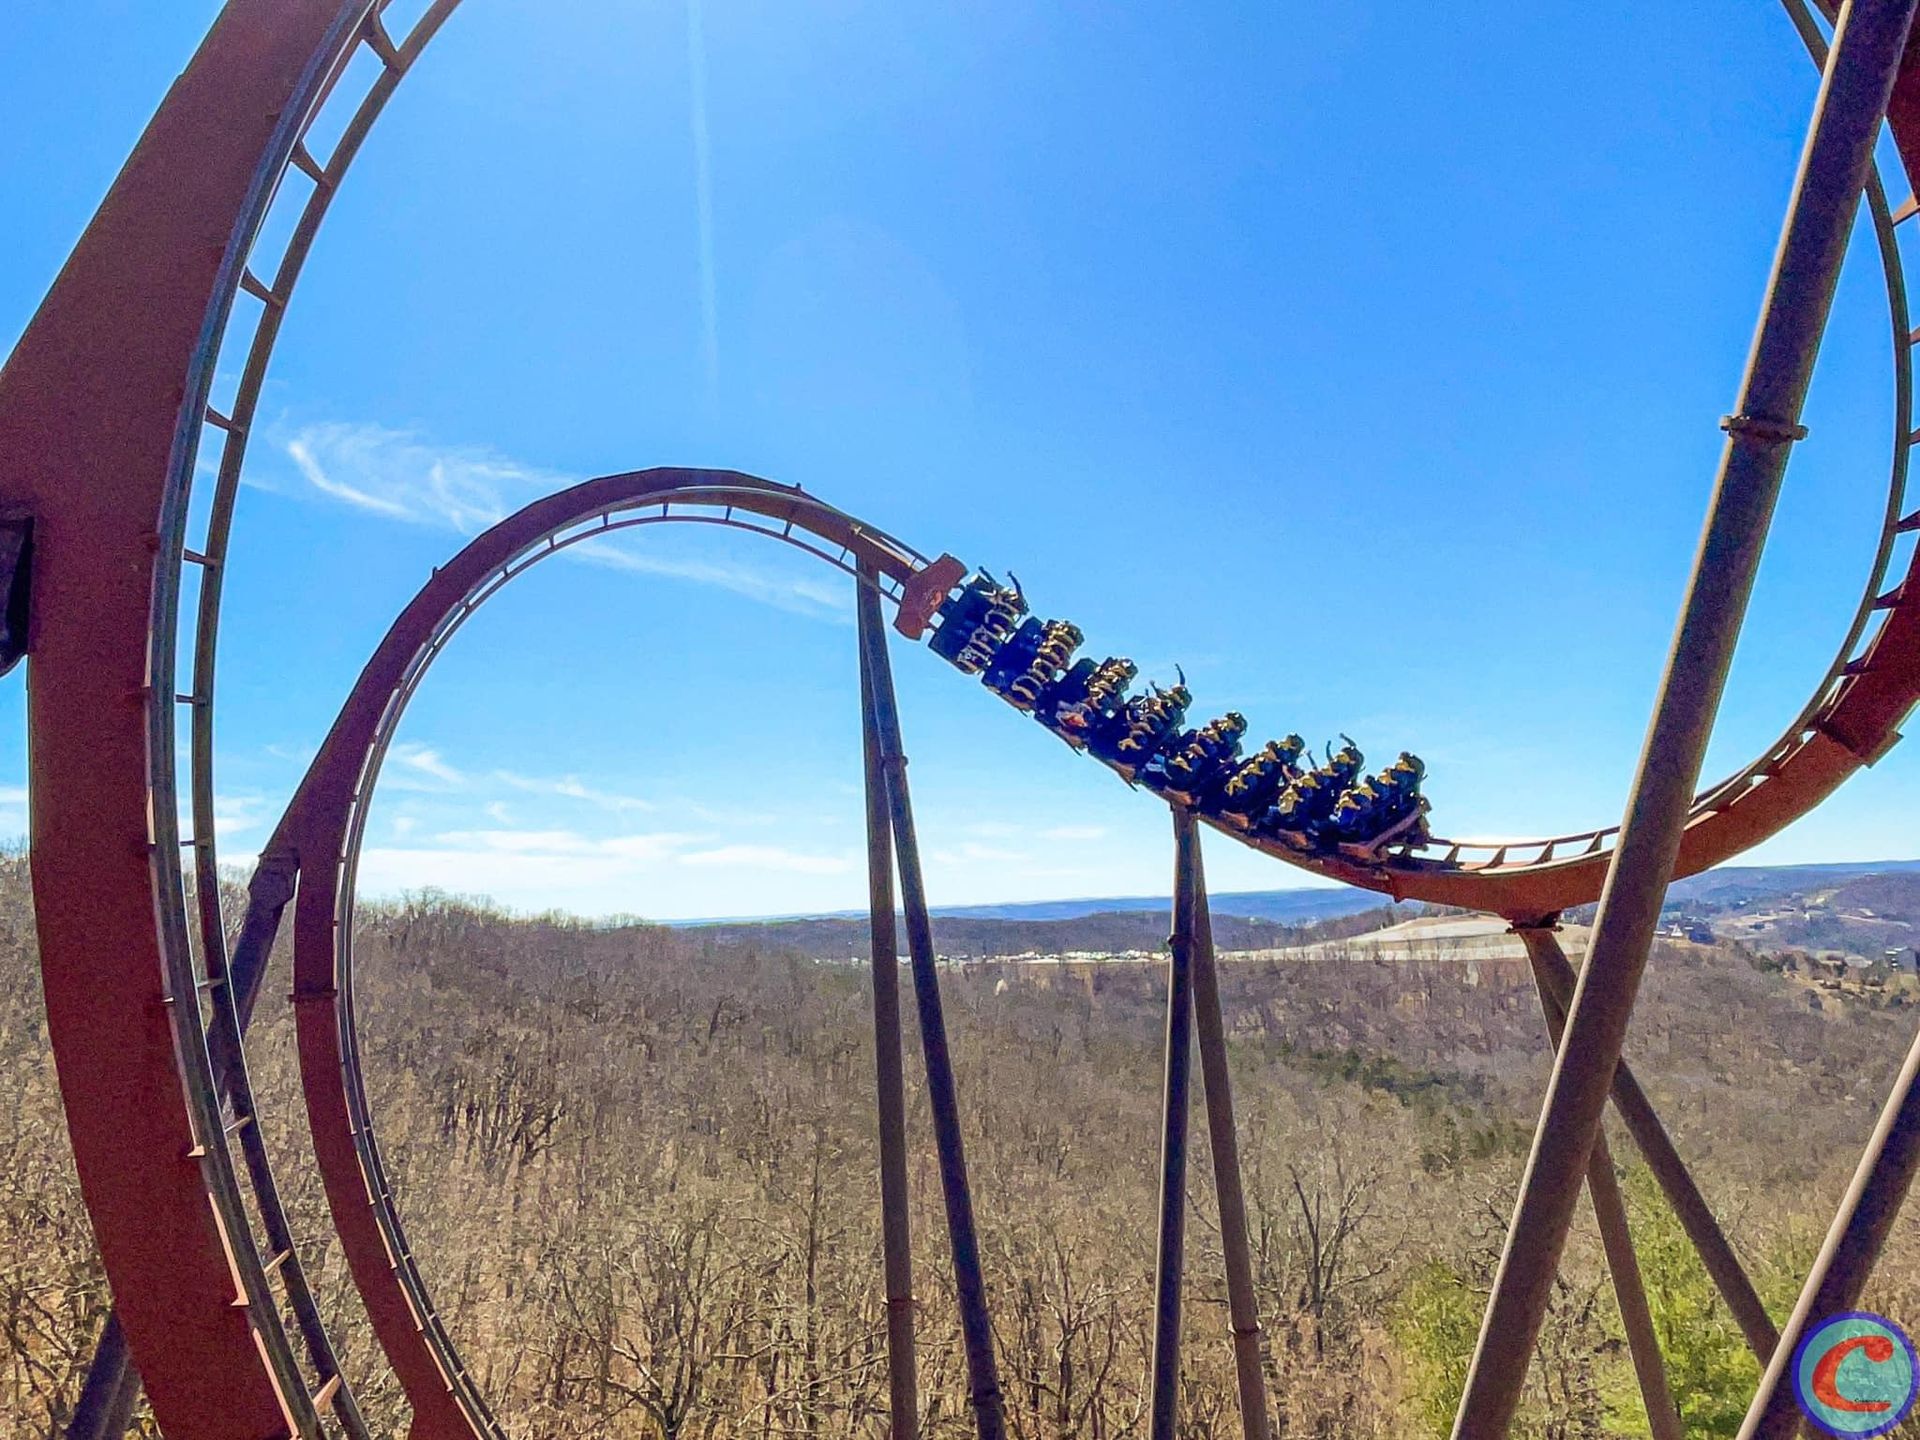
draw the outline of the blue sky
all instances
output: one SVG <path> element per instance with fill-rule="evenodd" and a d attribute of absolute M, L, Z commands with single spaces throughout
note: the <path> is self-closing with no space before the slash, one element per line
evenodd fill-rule
<path fill-rule="evenodd" d="M 1527 836 L 1618 819 L 1752 326 L 1817 77 L 1781 13 L 1755 0 L 1578 7 L 892 5 L 468 0 L 377 127 L 323 233 L 283 333 L 242 498 L 223 638 L 218 740 L 225 849 L 237 861 L 259 843 L 388 619 L 467 533 L 558 483 L 651 464 L 727 465 L 802 486 L 918 545 L 1021 576 L 1037 606 L 1164 679 L 1183 663 L 1201 710 L 1243 709 L 1257 733 L 1352 734 L 1375 760 L 1417 750 L 1443 834 Z M 854 907 L 863 898 L 851 595 L 834 574 L 753 538 L 650 529 L 614 552 L 542 565 L 463 630 L 416 700 L 376 801 L 364 888 L 446 887 L 529 907 L 694 916 Z M 931 890 L 941 903 L 1165 891 L 1166 816 L 922 652 L 896 661 Z M 1708 770 L 1727 772 L 1778 733 L 1824 668 L 1862 585 L 1885 492 L 1890 343 L 1875 260 L 1856 245 Z M 16 337 L 215 5 L 16 0 L 0 74 L 0 340 Z M 1800 862 L 1913 855 L 1920 749 L 1905 747 L 1757 855 Z M 22 686 L 0 685 L 0 834 L 24 828 Z M 1218 889 L 1298 884 L 1297 874 L 1221 843 L 1208 856 Z"/>

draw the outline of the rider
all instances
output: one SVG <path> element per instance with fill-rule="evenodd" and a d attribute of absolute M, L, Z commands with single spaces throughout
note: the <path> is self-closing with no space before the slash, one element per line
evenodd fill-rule
<path fill-rule="evenodd" d="M 1241 740 L 1247 729 L 1246 717 L 1237 712 L 1229 712 L 1199 729 L 1185 734 L 1166 751 L 1162 771 L 1169 787 L 1188 795 L 1198 794 L 1238 758 Z"/>
<path fill-rule="evenodd" d="M 1138 672 L 1134 662 L 1118 656 L 1097 663 L 1089 659 L 1078 661 L 1060 680 L 1046 689 L 1035 703 L 1035 714 L 1052 729 L 1081 741 L 1105 727 L 1125 702 L 1125 691 Z"/>
<path fill-rule="evenodd" d="M 1349 790 L 1340 798 L 1332 817 L 1333 828 L 1341 842 L 1366 844 L 1417 812 L 1422 804 L 1418 789 L 1426 768 L 1419 758 L 1404 751 L 1393 765 Z"/>
<path fill-rule="evenodd" d="M 1270 741 L 1235 770 L 1220 789 L 1212 805 L 1222 812 L 1248 818 L 1258 815 L 1271 804 L 1281 789 L 1299 774 L 1297 763 L 1304 748 L 1304 741 L 1298 734 L 1289 734 L 1284 740 Z"/>
<path fill-rule="evenodd" d="M 970 579 L 960 593 L 944 602 L 940 610 L 941 622 L 928 641 L 930 649 L 969 674 L 984 668 L 1028 608 L 1016 579 L 1012 586 L 1002 586 L 990 573 L 983 570 Z"/>
<path fill-rule="evenodd" d="M 1171 687 L 1152 686 L 1147 693 L 1130 699 L 1105 733 L 1096 739 L 1095 749 L 1102 757 L 1138 767 L 1148 761 L 1179 730 L 1191 701 L 1191 694 L 1182 679 Z"/>
<path fill-rule="evenodd" d="M 1301 835 L 1316 844 L 1324 844 L 1329 838 L 1327 827 L 1341 798 L 1363 766 L 1364 757 L 1350 737 L 1342 735 L 1344 745 L 1340 751 L 1329 753 L 1325 764 L 1299 777 L 1284 788 L 1275 803 L 1261 818 L 1258 828 L 1264 832 L 1282 831 Z"/>

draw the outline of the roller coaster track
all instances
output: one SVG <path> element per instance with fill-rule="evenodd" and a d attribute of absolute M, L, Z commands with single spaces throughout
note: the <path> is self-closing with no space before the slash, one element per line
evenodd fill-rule
<path fill-rule="evenodd" d="M 472 541 L 403 610 L 355 688 L 263 857 L 233 942 L 217 882 L 213 765 L 218 625 L 241 469 L 281 322 L 322 221 L 376 118 L 458 2 L 359 0 L 231 0 L 155 118 L 0 375 L 0 521 L 32 539 L 14 580 L 27 586 L 33 880 L 49 1022 L 79 1175 L 125 1333 L 163 1429 L 190 1440 L 368 1433 L 333 1354 L 274 1184 L 246 1066 L 244 1032 L 285 907 L 294 905 L 296 1015 L 309 1122 L 342 1250 L 422 1440 L 500 1434 L 435 1311 L 400 1222 L 360 1072 L 351 979 L 352 892 L 366 806 L 396 724 L 432 661 L 477 606 L 532 563 L 583 540 L 660 523 L 712 524 L 764 533 L 850 573 L 860 600 L 876 959 L 893 953 L 890 854 L 898 855 L 979 1430 L 998 1434 L 997 1392 L 949 1074 L 904 770 L 879 600 L 910 637 L 929 623 L 959 574 L 802 492 L 734 473 L 652 470 L 595 479 L 537 502 Z M 1920 67 L 1904 49 L 1913 0 L 1858 0 L 1823 23 L 1792 0 L 1788 10 L 1824 75 L 1822 97 L 1749 378 L 1748 399 L 1767 382 L 1772 326 L 1812 328 L 1787 363 L 1801 387 L 1786 407 L 1737 412 L 1687 615 L 1708 614 L 1729 650 L 1745 602 L 1695 610 L 1703 586 L 1756 561 L 1772 502 L 1746 518 L 1750 555 L 1715 549 L 1745 463 L 1783 469 L 1852 205 L 1863 189 L 1887 287 L 1896 383 L 1888 500 L 1868 583 L 1831 666 L 1779 739 L 1746 767 L 1686 800 L 1699 770 L 1655 752 L 1661 723 L 1689 707 L 1709 725 L 1724 671 L 1688 695 L 1692 619 L 1684 621 L 1626 825 L 1519 842 L 1392 846 L 1370 858 L 1306 850 L 1175 806 L 1174 1005 L 1198 1025 L 1223 1217 L 1236 1212 L 1226 1087 L 1195 819 L 1284 862 L 1399 898 L 1467 906 L 1512 920 L 1532 954 L 1559 1060 L 1457 1434 L 1504 1435 L 1559 1249 L 1573 1189 L 1591 1177 L 1655 1434 L 1675 1433 L 1657 1351 L 1630 1298 L 1632 1257 L 1597 1159 L 1598 1108 L 1610 1093 L 1768 1372 L 1743 1435 L 1786 1435 L 1795 1421 L 1779 1377 L 1794 1336 L 1857 1292 L 1920 1156 L 1919 1047 L 1903 1072 L 1831 1238 L 1781 1339 L 1618 1053 L 1644 954 L 1644 895 L 1772 836 L 1894 745 L 1920 690 L 1920 511 L 1908 505 L 1914 344 L 1899 234 L 1920 212 L 1868 164 L 1883 114 L 1909 172 L 1920 154 Z M 1170 1434 L 1179 1331 L 1180 1206 L 1163 1202 L 1153 1434 Z M 1187 1024 L 1169 1030 L 1165 1194 L 1184 1194 Z M 1224 1228 L 1247 1434 L 1263 1436 L 1254 1316 Z M 1592 958 L 1578 984 L 1549 930 L 1561 910 L 1602 899 Z M 889 1252 L 896 1402 L 911 1398 L 911 1323 Z M 125 1381 L 78 1423 L 108 1434 L 129 1390 Z M 238 344 L 245 352 L 231 395 L 215 393 L 218 364 Z M 1674 848 L 1649 864 L 1633 840 L 1666 825 Z M 882 1180 L 901 1141 L 889 1123 L 883 1064 Z M 1685 785 L 1665 819 L 1650 796 L 1678 775 Z M 184 816 L 176 756 L 183 727 L 189 756 Z"/>

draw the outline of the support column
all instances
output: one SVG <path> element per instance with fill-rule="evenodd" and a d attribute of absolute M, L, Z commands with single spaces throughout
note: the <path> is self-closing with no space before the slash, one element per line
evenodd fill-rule
<path fill-rule="evenodd" d="M 1502 1440 L 1513 1419 L 1608 1094 L 1786 465 L 1789 443 L 1803 433 L 1798 421 L 1879 128 L 1904 49 L 1916 0 L 1849 0 L 1841 13 L 1736 413 L 1724 422 L 1728 438 L 1702 539 L 1600 906 L 1590 952 L 1572 1006 L 1455 1425 L 1455 1440 Z"/>
<path fill-rule="evenodd" d="M 1196 823 L 1190 811 L 1173 810 L 1177 847 L 1184 831 L 1193 835 L 1192 902 L 1192 973 L 1194 1010 L 1227 1286 L 1230 1323 L 1244 1440 L 1269 1440 L 1270 1428 L 1260 1349 L 1260 1327 L 1250 1252 L 1228 1060 L 1203 860 Z"/>
<path fill-rule="evenodd" d="M 893 877 L 892 835 L 888 807 L 888 789 L 874 709 L 873 688 L 863 626 L 860 662 L 863 749 L 870 902 L 870 921 L 884 1273 L 887 1309 L 891 1430 L 893 1440 L 918 1440 L 918 1416 L 904 1087 Z M 863 591 L 878 582 L 876 573 L 863 565 L 858 581 Z"/>
<path fill-rule="evenodd" d="M 66 1440 L 121 1440 L 130 1425 L 132 1413 L 140 1395 L 140 1379 L 132 1363 L 117 1311 L 109 1311 L 66 1433 Z"/>
<path fill-rule="evenodd" d="M 1177 1422 L 1180 1351 L 1193 1010 L 1192 965 L 1198 886 L 1198 841 L 1191 813 L 1177 807 L 1173 809 L 1176 858 L 1170 944 L 1169 987 L 1164 1066 L 1163 1128 L 1161 1153 L 1155 1314 L 1150 1383 L 1150 1440 L 1174 1440 Z"/>
<path fill-rule="evenodd" d="M 1920 1165 L 1920 1037 L 1915 1038 L 1871 1138 L 1770 1363 L 1739 1434 L 1739 1440 L 1789 1440 L 1799 1431 L 1802 1416 L 1787 1373 L 1802 1337 L 1833 1316 L 1855 1306 Z"/>
<path fill-rule="evenodd" d="M 1659 1342 L 1652 1320 L 1623 1199 L 1614 1171 L 1604 1130 L 1596 1136 L 1588 1167 L 1588 1187 L 1628 1342 L 1629 1350 L 1654 1440 L 1683 1440 L 1680 1421 L 1672 1398 Z M 1564 1015 L 1549 999 L 1539 952 L 1560 949 L 1550 927 L 1514 927 L 1527 948 L 1551 1045 L 1558 1051 L 1564 1028 Z"/>
<path fill-rule="evenodd" d="M 931 1110 L 949 1230 L 961 1326 L 977 1432 L 981 1440 L 1005 1440 L 1005 1423 L 969 1186 L 955 1084 L 941 1002 L 931 926 L 914 827 L 886 636 L 876 589 L 864 583 L 858 587 L 859 636 L 872 691 L 872 724 L 886 781 Z"/>
<path fill-rule="evenodd" d="M 1775 1353 L 1780 1335 L 1739 1259 L 1625 1058 L 1614 1071 L 1612 1103 L 1654 1176 L 1762 1367 Z M 1577 982 L 1572 966 L 1557 942 L 1528 949 L 1536 977 L 1555 1021 L 1563 1021 Z"/>

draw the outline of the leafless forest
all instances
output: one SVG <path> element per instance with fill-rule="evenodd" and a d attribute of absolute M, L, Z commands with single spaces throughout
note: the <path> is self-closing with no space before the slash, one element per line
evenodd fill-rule
<path fill-rule="evenodd" d="M 446 1321 L 514 1437 L 881 1437 L 887 1425 L 868 980 L 863 967 L 770 952 L 745 936 L 515 919 L 431 896 L 362 913 L 359 981 L 369 1081 L 408 1227 Z M 1224 966 L 1276 1434 L 1291 1438 L 1445 1435 L 1546 1073 L 1543 1024 L 1523 967 L 1327 961 Z M 1148 1357 L 1163 979 L 1155 966 L 985 965 L 944 974 L 1010 1428 L 1022 1440 L 1140 1436 Z M 1733 949 L 1681 947 L 1656 954 L 1629 1054 L 1782 1317 L 1916 1023 L 1904 994 L 1823 994 Z M 0 1433 L 56 1436 L 108 1301 L 69 1164 L 42 1023 L 24 861 L 0 860 Z M 1756 1368 L 1622 1132 L 1613 1143 L 1689 1436 L 1733 1436 Z M 1534 1438 L 1646 1434 L 1590 1216 L 1582 1215 L 1557 1287 L 1522 1426 Z M 405 1435 L 405 1406 L 377 1362 L 306 1166 L 287 1006 L 265 1003 L 250 1052 L 297 1223 L 350 1375 L 379 1434 Z M 923 1433 L 957 1439 L 971 1432 L 923 1095 L 911 1111 Z M 1195 1126 L 1183 1435 L 1238 1434 L 1204 1126 Z M 1903 1220 L 1868 1303 L 1911 1324 L 1920 1320 L 1920 1225 Z"/>

